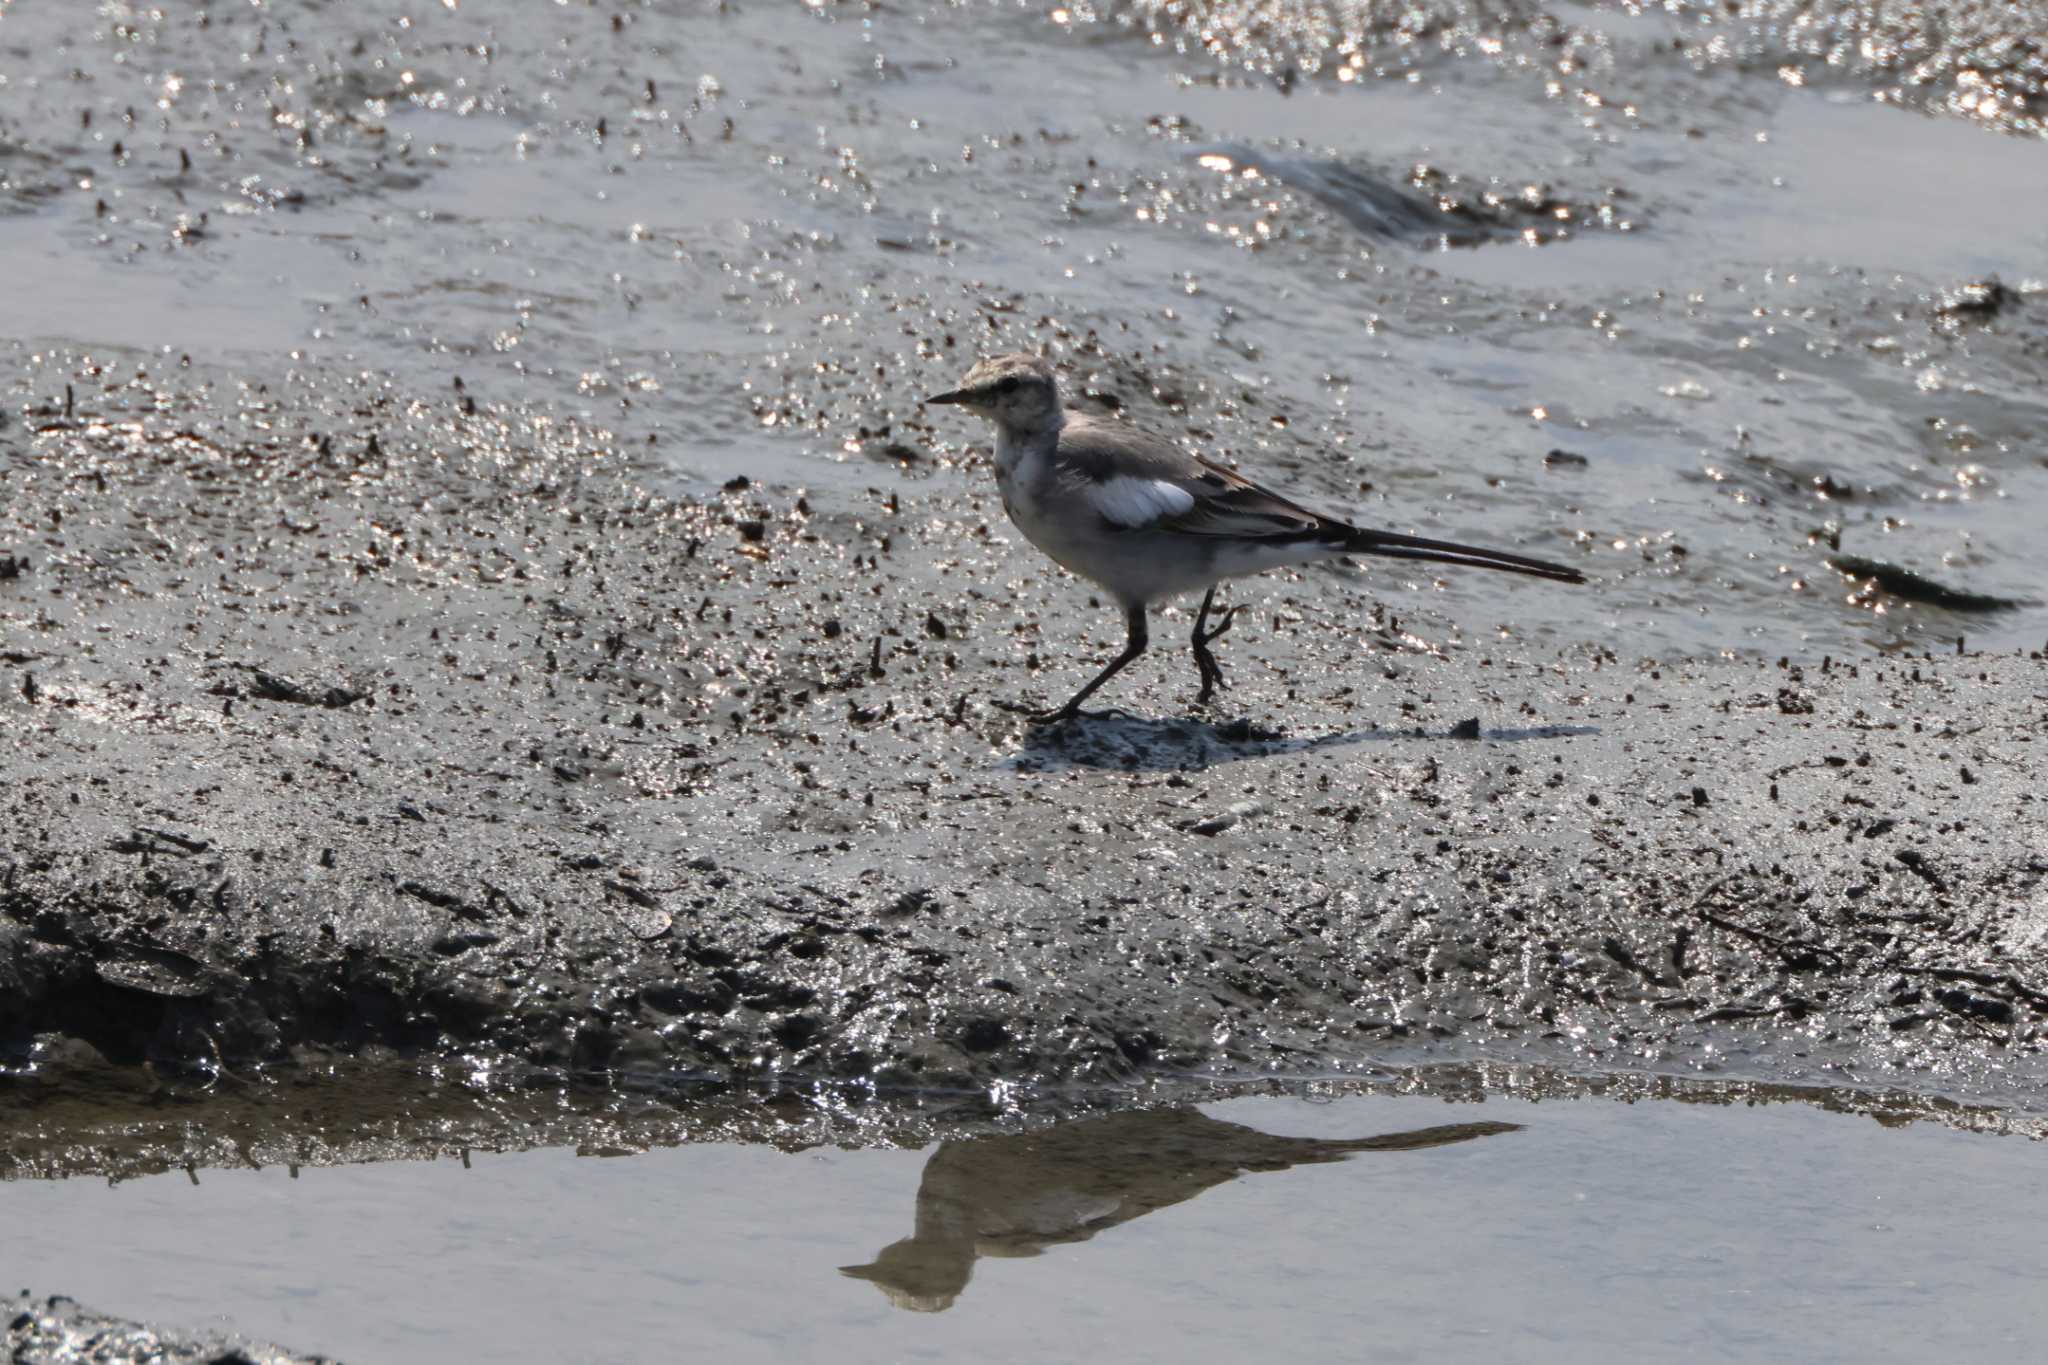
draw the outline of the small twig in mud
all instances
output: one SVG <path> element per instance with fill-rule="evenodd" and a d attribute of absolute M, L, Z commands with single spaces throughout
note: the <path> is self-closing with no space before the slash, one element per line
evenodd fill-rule
<path fill-rule="evenodd" d="M 1951 988 L 1933 990 L 1932 995 L 1936 1003 L 1952 1013 L 1968 1019 L 1993 1024 L 2009 1026 L 2015 1022 L 2016 1009 L 2013 1001 L 2002 997 L 1979 995 L 1957 988 Z"/>
<path fill-rule="evenodd" d="M 1977 969 L 1930 967 L 1906 967 L 1899 969 L 1906 974 L 1929 976 L 1939 980 L 1968 981 L 1976 984 L 2003 988 L 2025 999 L 2039 1010 L 2048 1011 L 2048 994 L 2030 987 L 2013 975 Z"/>
<path fill-rule="evenodd" d="M 1700 911 L 1700 916 L 1709 923 L 1748 939 L 1775 952 L 1791 971 L 1819 970 L 1832 972 L 1841 970 L 1843 964 L 1840 954 L 1827 946 L 1803 940 L 1781 938 L 1768 932 L 1750 927 L 1706 911 Z"/>
<path fill-rule="evenodd" d="M 1736 934 L 1776 953 L 1790 970 L 1838 972 L 1843 968 L 1843 961 L 1839 952 L 1825 945 L 1797 939 L 1790 939 L 1748 926 L 1706 910 L 1704 905 L 1735 877 L 1734 873 L 1717 880 L 1698 896 L 1689 911 L 1715 926 Z"/>
<path fill-rule="evenodd" d="M 192 854 L 203 853 L 211 847 L 210 841 L 205 839 L 197 839 L 166 830 L 146 827 L 137 828 L 137 835 L 168 844 Z"/>
<path fill-rule="evenodd" d="M 1792 1012 L 1796 1016 L 1803 1015 L 1812 1009 L 1811 1002 L 1801 997 L 1791 997 L 1775 1006 L 1723 1006 L 1697 1016 L 1692 1020 L 1694 1024 L 1772 1017 L 1783 1013 Z"/>
<path fill-rule="evenodd" d="M 699 758 L 703 750 L 693 743 L 664 739 L 647 739 L 628 737 L 620 737 L 613 742 L 623 745 L 633 745 L 673 749 L 681 758 Z M 723 760 L 720 762 L 729 762 L 733 760 Z"/>
<path fill-rule="evenodd" d="M 1688 978 L 1691 974 L 1686 963 L 1686 953 L 1692 938 L 1692 931 L 1688 926 L 1680 925 L 1675 929 L 1670 950 L 1670 958 L 1674 971 L 1681 980 Z"/>
<path fill-rule="evenodd" d="M 619 880 L 607 879 L 603 883 L 606 889 L 616 893 L 644 908 L 651 909 L 661 909 L 659 898 L 646 889 Z"/>
<path fill-rule="evenodd" d="M 1924 880 L 1938 892 L 1945 893 L 1948 889 L 1947 883 L 1917 849 L 1902 849 L 1895 853 L 1894 859 L 1909 871 Z"/>
<path fill-rule="evenodd" d="M 399 882 L 397 889 L 401 893 L 423 901 L 438 908 L 447 909 L 460 919 L 481 921 L 487 918 L 484 912 L 469 903 L 456 893 L 413 880 Z"/>
<path fill-rule="evenodd" d="M 1729 883 L 1735 879 L 1736 874 L 1728 873 L 1717 879 L 1700 892 L 1689 909 L 1690 912 L 1697 912 L 1703 907 Z"/>
<path fill-rule="evenodd" d="M 1610 936 L 1603 940 L 1602 949 L 1604 954 L 1618 965 L 1635 973 L 1648 983 L 1655 986 L 1668 988 L 1678 984 L 1663 973 L 1637 959 L 1629 948 L 1616 937 Z"/>
<path fill-rule="evenodd" d="M 1181 823 L 1178 827 L 1181 831 L 1209 837 L 1214 837 L 1234 827 L 1249 818 L 1266 812 L 1265 804 L 1257 800 L 1245 800 L 1234 803 L 1215 815 Z"/>
<path fill-rule="evenodd" d="M 851 909 L 853 903 L 843 896 L 820 887 L 812 883 L 797 883 L 799 889 L 818 897 L 840 908 Z"/>
<path fill-rule="evenodd" d="M 138 826 L 132 833 L 114 841 L 109 847 L 115 852 L 144 855 L 146 861 L 149 854 L 154 852 L 177 851 L 186 854 L 197 854 L 207 851 L 211 846 L 210 841 L 192 838 L 167 831 Z M 169 851 L 158 845 L 170 845 Z"/>
<path fill-rule="evenodd" d="M 488 897 L 503 903 L 515 918 L 526 918 L 527 912 L 522 903 L 511 894 L 490 881 L 486 880 L 481 883 Z"/>

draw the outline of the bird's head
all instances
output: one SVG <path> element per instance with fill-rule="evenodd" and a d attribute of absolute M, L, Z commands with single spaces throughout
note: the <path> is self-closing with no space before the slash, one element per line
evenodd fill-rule
<path fill-rule="evenodd" d="M 840 1267 L 841 1274 L 875 1283 L 897 1308 L 921 1312 L 939 1312 L 951 1307 L 970 1280 L 976 1252 L 971 1242 L 914 1237 L 903 1239 L 883 1249 L 871 1264 Z"/>
<path fill-rule="evenodd" d="M 986 357 L 973 366 L 956 389 L 927 398 L 926 403 L 958 405 L 1005 428 L 1030 430 L 1057 423 L 1060 412 L 1060 399 L 1053 365 L 1044 358 L 1024 353 L 1013 353 Z"/>

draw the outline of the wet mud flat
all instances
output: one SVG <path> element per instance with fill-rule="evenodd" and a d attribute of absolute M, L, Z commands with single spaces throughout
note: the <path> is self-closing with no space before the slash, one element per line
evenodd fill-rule
<path fill-rule="evenodd" d="M 1862 1079 L 2032 1105 L 2048 1001 L 2048 865 L 2040 845 L 2044 663 L 2026 655 L 1666 663 L 1437 635 L 1457 588 L 1401 617 L 1373 597 L 1408 582 L 1343 573 L 1261 579 L 1232 589 L 1249 610 L 1222 650 L 1232 687 L 1215 713 L 1192 713 L 1193 667 L 1165 645 L 1117 683 L 1118 712 L 1034 728 L 1014 708 L 1063 697 L 1114 643 L 1116 615 L 1035 563 L 988 491 L 810 495 L 749 485 L 697 502 L 651 497 L 603 435 L 532 414 L 410 394 L 388 379 L 287 376 L 267 386 L 147 363 L 23 377 L 46 394 L 0 432 L 10 576 L 0 586 L 7 842 L 0 870 L 0 1035 L 17 1067 L 138 1066 L 211 1075 L 342 1052 L 579 1077 L 803 1078 L 892 1087 L 1119 1081 L 1152 1073 L 1315 1074 L 1380 1064 L 1491 1057 L 1574 1067 L 1720 1071 L 1778 1081 Z"/>

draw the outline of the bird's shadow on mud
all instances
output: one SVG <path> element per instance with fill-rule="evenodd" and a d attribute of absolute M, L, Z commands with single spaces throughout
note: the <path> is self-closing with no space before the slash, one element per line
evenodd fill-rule
<path fill-rule="evenodd" d="M 1196 771 L 1244 760 L 1308 753 L 1374 743 L 1457 744 L 1477 741 L 1514 742 L 1569 738 L 1600 733 L 1595 725 L 1556 725 L 1487 729 L 1469 721 L 1447 729 L 1375 728 L 1312 736 L 1296 736 L 1242 719 L 1214 722 L 1188 717 L 1154 719 L 1113 712 L 1086 713 L 1068 720 L 1033 725 L 1025 733 L 1022 749 L 997 765 L 1018 772 L 1039 773 L 1085 768 L 1131 771 Z"/>

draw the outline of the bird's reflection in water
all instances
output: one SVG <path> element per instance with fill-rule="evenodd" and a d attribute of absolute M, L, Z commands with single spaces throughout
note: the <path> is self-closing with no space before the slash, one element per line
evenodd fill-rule
<path fill-rule="evenodd" d="M 969 1282 L 975 1260 L 980 1256 L 1026 1257 L 1051 1245 L 1088 1240 L 1100 1231 L 1191 1198 L 1245 1172 L 1279 1171 L 1301 1164 L 1334 1161 L 1357 1152 L 1416 1150 L 1512 1131 L 1520 1125 L 1492 1122 L 1447 1125 L 1361 1138 L 1332 1140 L 1273 1136 L 1186 1108 L 1084 1119 L 1035 1133 L 942 1143 L 926 1163 L 917 1197 L 914 1234 L 883 1249 L 871 1264 L 842 1267 L 842 1273 L 876 1283 L 898 1308 L 939 1312 L 950 1307 Z"/>

